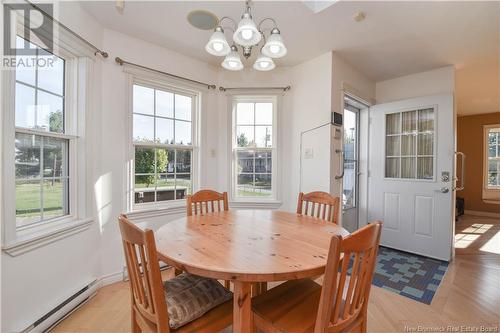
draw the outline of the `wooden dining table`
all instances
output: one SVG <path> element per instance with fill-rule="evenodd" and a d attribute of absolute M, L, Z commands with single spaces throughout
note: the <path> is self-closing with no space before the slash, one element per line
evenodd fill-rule
<path fill-rule="evenodd" d="M 318 276 L 324 273 L 330 241 L 333 235 L 345 236 L 350 233 L 338 225 L 315 218 L 282 211 L 266 210 L 233 210 L 180 218 L 166 224 L 155 232 L 158 255 L 162 261 L 188 273 L 220 280 L 230 280 L 234 285 L 233 332 L 252 332 L 252 314 L 251 305 L 252 289 L 261 291 L 266 282 L 291 280 Z"/>

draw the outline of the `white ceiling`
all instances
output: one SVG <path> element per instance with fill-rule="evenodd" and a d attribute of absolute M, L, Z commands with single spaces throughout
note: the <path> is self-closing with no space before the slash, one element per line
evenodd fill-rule
<path fill-rule="evenodd" d="M 473 114 L 500 111 L 500 2 L 434 2 L 416 1 L 396 2 L 368 1 L 340 1 L 315 14 L 301 1 L 289 2 L 255 1 L 252 13 L 256 21 L 268 16 L 276 19 L 289 51 L 286 57 L 277 61 L 279 65 L 292 66 L 331 50 L 336 51 L 356 68 L 375 81 L 379 81 L 453 64 L 457 69 L 457 93 L 459 114 Z M 219 17 L 230 16 L 236 19 L 240 16 L 244 5 L 243 1 L 191 1 L 126 1 L 124 13 L 120 14 L 116 11 L 114 1 L 84 1 L 81 6 L 106 27 L 217 65 L 222 59 L 211 56 L 203 50 L 211 32 L 198 30 L 188 24 L 186 17 L 191 10 L 202 9 L 211 11 Z M 353 15 L 360 10 L 366 14 L 366 19 L 358 24 L 352 19 Z"/>

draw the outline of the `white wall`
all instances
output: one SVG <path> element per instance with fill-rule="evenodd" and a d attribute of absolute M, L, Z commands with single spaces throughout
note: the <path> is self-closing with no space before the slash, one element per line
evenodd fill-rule
<path fill-rule="evenodd" d="M 449 93 L 454 91 L 455 87 L 455 70 L 453 66 L 447 66 L 433 70 L 405 76 L 376 83 L 376 96 L 377 104 L 430 95 Z"/>
<path fill-rule="evenodd" d="M 286 123 L 284 141 L 288 143 L 284 153 L 284 166 L 281 170 L 284 177 L 287 181 L 283 183 L 283 209 L 293 211 L 296 207 L 296 202 L 299 190 L 299 176 L 303 177 L 302 183 L 304 188 L 308 189 L 314 186 L 328 187 L 330 181 L 328 155 L 322 154 L 323 149 L 329 150 L 330 144 L 330 133 L 329 128 L 323 128 L 318 131 L 314 131 L 307 134 L 307 142 L 304 148 L 312 149 L 314 153 L 313 159 L 305 159 L 302 173 L 299 169 L 300 161 L 299 147 L 300 143 L 300 133 L 326 123 L 330 122 L 331 98 L 331 53 L 325 54 L 296 66 L 291 69 L 292 89 L 291 103 L 292 107 L 283 114 Z"/>
<path fill-rule="evenodd" d="M 99 276 L 100 272 L 98 263 L 100 254 L 94 250 L 99 247 L 99 226 L 95 224 L 85 231 L 16 257 L 12 257 L 2 251 L 1 256 L 1 286 L 2 332 L 16 332 L 24 329 L 65 299 L 83 286 Z M 89 184 L 93 184 L 98 174 L 99 160 L 91 157 L 96 153 L 94 149 L 100 141 L 100 124 L 97 118 L 100 112 L 100 96 L 101 92 L 100 59 L 94 63 L 93 86 L 94 103 L 87 120 L 87 133 L 89 158 L 87 172 L 89 180 Z M 55 13 L 69 26 L 88 38 L 97 46 L 101 45 L 101 29 L 99 24 L 77 6 L 62 3 L 55 7 Z M 95 209 L 93 191 L 94 187 L 90 186 L 88 195 L 89 199 L 88 212 L 89 217 L 94 216 Z"/>

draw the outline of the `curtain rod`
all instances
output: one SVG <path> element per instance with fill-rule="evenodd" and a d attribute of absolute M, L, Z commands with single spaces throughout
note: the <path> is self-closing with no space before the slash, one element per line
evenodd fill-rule
<path fill-rule="evenodd" d="M 207 86 L 208 89 L 216 89 L 216 85 L 202 82 L 188 78 L 180 76 L 166 72 L 155 69 L 141 65 L 129 62 L 122 59 L 116 56 L 115 61 L 115 62 L 122 66 L 125 64 L 131 65 L 140 68 L 152 71 L 161 74 L 170 76 L 179 79 L 198 84 Z"/>
<path fill-rule="evenodd" d="M 95 50 L 94 55 L 100 54 L 103 58 L 108 58 L 108 53 L 102 50 L 101 50 L 93 44 L 71 29 L 47 13 L 35 4 L 27 0 L 24 0 L 35 9 L 39 11 L 44 16 L 50 19 L 54 22 L 55 22 L 76 37 L 82 41 Z M 7 6 L 10 4 L 6 4 Z"/>
<path fill-rule="evenodd" d="M 282 87 L 226 87 L 228 88 L 220 86 L 219 89 L 222 92 L 229 90 L 283 90 L 283 92 L 285 92 L 291 89 L 291 87 L 289 84 L 288 86 Z"/>

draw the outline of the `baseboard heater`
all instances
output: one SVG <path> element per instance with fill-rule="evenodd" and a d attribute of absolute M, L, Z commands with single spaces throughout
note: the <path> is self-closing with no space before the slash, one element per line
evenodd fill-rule
<path fill-rule="evenodd" d="M 94 296 L 99 288 L 99 281 L 96 279 L 84 287 L 68 298 L 46 314 L 37 320 L 31 325 L 22 331 L 20 333 L 38 333 L 47 332 L 84 304 Z"/>

